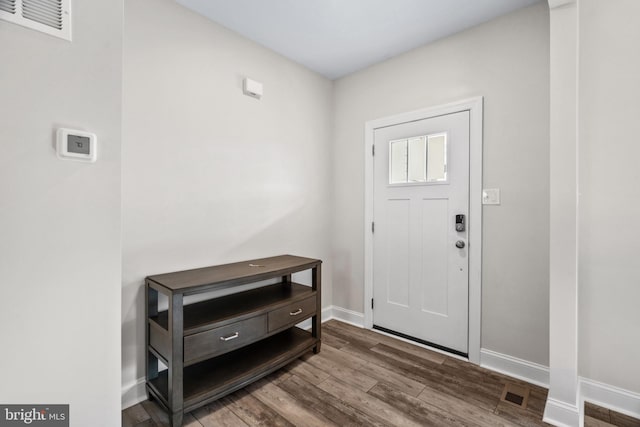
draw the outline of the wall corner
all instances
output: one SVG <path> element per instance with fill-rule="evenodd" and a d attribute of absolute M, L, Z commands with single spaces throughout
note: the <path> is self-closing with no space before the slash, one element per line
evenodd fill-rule
<path fill-rule="evenodd" d="M 578 166 L 579 138 L 578 129 L 579 107 L 578 90 L 579 72 L 578 1 L 550 0 L 550 225 L 549 326 L 550 370 L 549 393 L 545 409 L 544 420 L 558 426 L 581 426 L 581 411 L 578 375 L 578 215 Z"/>

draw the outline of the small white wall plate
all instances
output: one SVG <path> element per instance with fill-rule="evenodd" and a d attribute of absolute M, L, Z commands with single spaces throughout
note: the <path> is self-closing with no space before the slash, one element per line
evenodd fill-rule
<path fill-rule="evenodd" d="M 243 94 L 259 99 L 263 96 L 263 83 L 253 80 L 249 78 L 245 78 L 243 81 Z"/>
<path fill-rule="evenodd" d="M 500 205 L 500 189 L 494 188 L 492 189 L 483 189 L 482 196 L 482 201 L 483 205 Z"/>
<path fill-rule="evenodd" d="M 60 159 L 81 161 L 88 162 L 95 162 L 97 158 L 97 136 L 92 133 L 78 130 L 63 128 L 59 128 L 57 132 L 56 139 L 57 155 Z"/>

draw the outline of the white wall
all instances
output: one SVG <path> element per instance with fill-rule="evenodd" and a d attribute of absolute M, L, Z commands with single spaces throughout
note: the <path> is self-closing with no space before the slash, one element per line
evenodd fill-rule
<path fill-rule="evenodd" d="M 580 122 L 579 183 L 580 187 L 579 220 L 579 374 L 584 377 L 640 393 L 640 268 L 640 228 L 637 223 L 640 213 L 640 169 L 637 162 L 640 157 L 640 128 L 638 100 L 640 96 L 640 52 L 638 48 L 640 33 L 637 18 L 640 14 L 640 3 L 635 0 L 619 0 L 603 2 L 596 0 L 580 0 Z"/>
<path fill-rule="evenodd" d="M 549 184 L 549 36 L 548 7 L 541 3 L 415 50 L 339 80 L 335 82 L 334 211 L 333 247 L 334 305 L 363 312 L 363 213 L 364 123 L 369 120 L 480 95 L 484 96 L 484 187 L 501 187 L 502 205 L 484 207 L 483 244 L 483 268 L 482 347 L 541 364 L 548 364 Z"/>
<path fill-rule="evenodd" d="M 199 16 L 169 0 L 131 0 L 126 2 L 124 46 L 123 245 L 123 271 L 122 328 L 123 366 L 122 377 L 125 406 L 135 401 L 144 373 L 144 308 L 143 280 L 146 275 L 285 253 L 323 259 L 323 305 L 328 306 L 332 300 L 330 245 L 332 82 Z M 242 79 L 245 75 L 264 83 L 264 98 L 258 100 L 242 95 Z"/>
<path fill-rule="evenodd" d="M 121 228 L 120 211 L 121 81 L 122 1 L 97 0 L 89 2 L 74 2 L 72 43 L 5 22 L 0 22 L 0 43 L 2 50 L 0 74 L 0 144 L 3 150 L 0 161 L 0 332 L 3 347 L 0 353 L 0 402 L 26 404 L 70 403 L 71 426 L 115 426 L 120 424 L 120 283 L 121 277 L 120 236 Z M 100 152 L 97 163 L 91 164 L 57 160 L 54 147 L 54 130 L 61 126 L 84 129 L 97 133 Z"/>

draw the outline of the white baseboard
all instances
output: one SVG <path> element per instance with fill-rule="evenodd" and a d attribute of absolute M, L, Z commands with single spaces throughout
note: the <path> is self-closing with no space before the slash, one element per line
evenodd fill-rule
<path fill-rule="evenodd" d="M 135 405 L 147 399 L 147 396 L 145 386 L 145 379 L 146 378 L 142 377 L 131 383 L 122 387 L 121 403 L 123 410 L 130 407 Z"/>
<path fill-rule="evenodd" d="M 496 352 L 486 349 L 481 349 L 480 354 L 480 365 L 485 368 L 538 385 L 545 388 L 549 388 L 549 367 L 507 355 Z"/>
<path fill-rule="evenodd" d="M 581 395 L 581 400 L 589 402 L 635 418 L 640 418 L 640 394 L 585 378 L 580 377 L 579 380 Z"/>
<path fill-rule="evenodd" d="M 336 319 L 349 324 L 362 328 L 364 327 L 364 314 L 362 313 L 350 310 L 340 307 L 336 306 L 332 306 L 332 318 Z"/>
<path fill-rule="evenodd" d="M 582 425 L 581 419 L 582 413 L 581 408 L 552 398 L 547 398 L 544 412 L 543 421 L 558 427 L 578 427 Z"/>

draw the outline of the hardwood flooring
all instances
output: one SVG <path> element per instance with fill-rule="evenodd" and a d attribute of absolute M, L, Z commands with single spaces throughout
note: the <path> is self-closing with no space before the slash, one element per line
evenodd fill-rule
<path fill-rule="evenodd" d="M 251 385 L 185 416 L 184 427 L 242 426 L 516 426 L 535 426 L 548 425 L 541 421 L 547 390 L 395 339 L 333 320 L 323 324 L 323 340 L 322 351 L 316 355 L 309 353 L 290 365 Z M 139 427 L 168 426 L 167 414 L 153 402 L 146 401 L 123 411 L 123 427 Z M 499 400 L 507 382 L 530 389 L 526 408 L 521 408 L 512 403 Z"/>
<path fill-rule="evenodd" d="M 585 421 L 584 423 L 585 427 L 610 427 L 614 426 L 619 427 L 640 427 L 640 420 L 590 403 L 585 401 Z"/>

